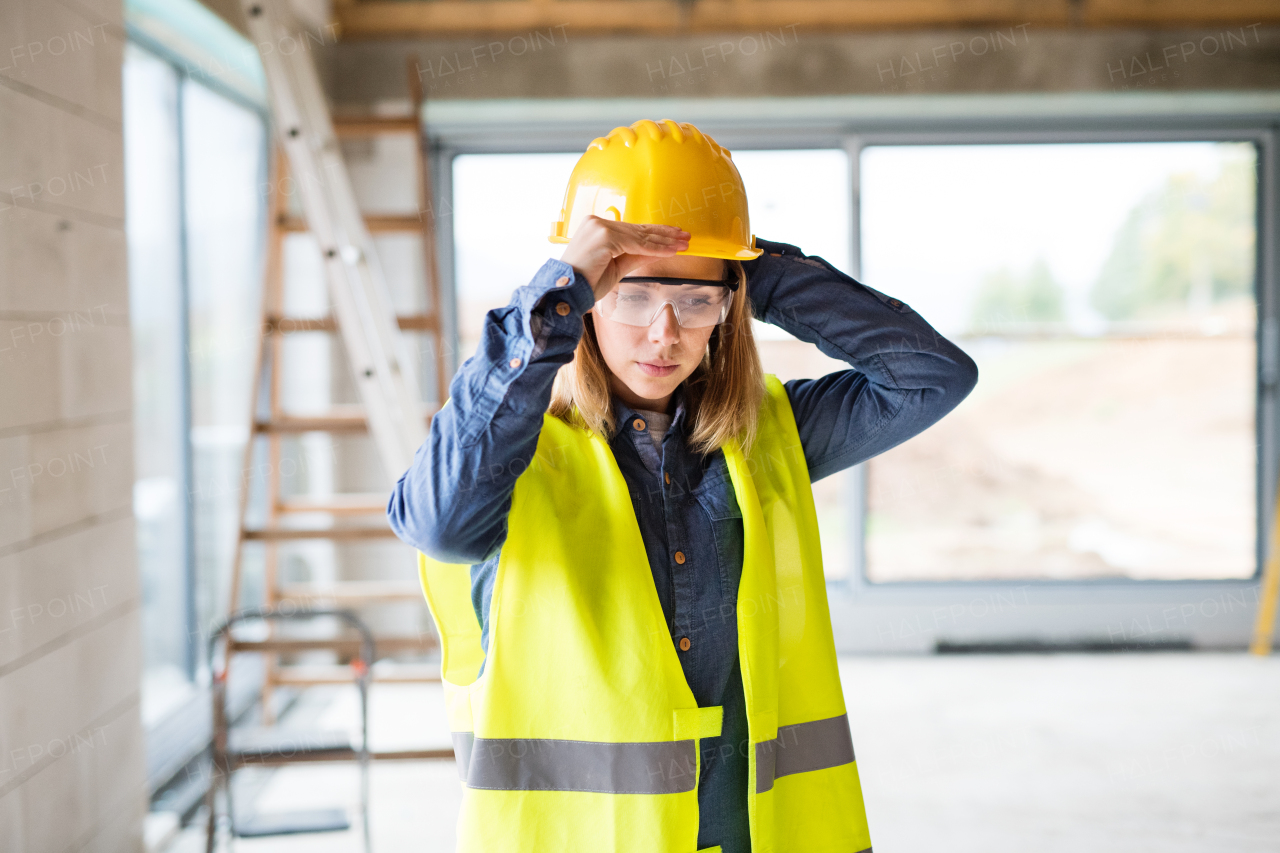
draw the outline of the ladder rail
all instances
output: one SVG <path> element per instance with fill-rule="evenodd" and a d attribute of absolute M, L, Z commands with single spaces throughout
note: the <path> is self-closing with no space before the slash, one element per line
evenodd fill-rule
<path fill-rule="evenodd" d="M 356 580 L 284 582 L 280 549 L 296 550 L 298 542 L 358 543 L 394 539 L 387 524 L 352 524 L 363 517 L 384 517 L 386 503 L 376 482 L 361 485 L 370 492 L 308 496 L 288 495 L 281 482 L 282 442 L 295 433 L 369 433 L 387 472 L 393 476 L 409 466 L 438 404 L 425 406 L 409 332 L 428 332 L 440 343 L 442 325 L 434 225 L 430 220 L 429 147 L 422 119 L 420 91 L 413 89 L 417 106 L 408 115 L 331 118 L 313 65 L 305 55 L 287 61 L 270 49 L 262 58 L 268 79 L 274 139 L 268 242 L 249 439 L 243 452 L 246 472 L 265 444 L 268 463 L 262 477 L 241 483 L 238 531 L 227 612 L 229 617 L 240 608 L 246 548 L 260 550 L 265 606 L 329 603 L 339 606 L 381 606 L 394 603 L 424 605 L 418 585 Z M 417 137 L 416 164 L 420 173 L 417 214 L 368 214 L 360 211 L 338 140 L 343 135 L 379 135 L 411 133 Z M 290 332 L 338 333 L 360 393 L 361 405 L 331 404 L 324 412 L 304 414 L 288 411 L 283 404 L 285 337 Z M 371 236 L 383 230 L 405 231 L 410 223 L 423 243 L 427 300 L 417 314 L 398 315 Z M 285 241 L 289 232 L 312 232 L 319 247 L 329 301 L 327 317 L 291 317 L 286 310 Z M 341 665 L 286 661 L 298 652 L 269 630 L 261 695 L 265 721 L 269 721 L 273 689 L 333 683 Z M 405 654 L 430 654 L 438 645 L 425 634 L 379 637 L 378 652 L 388 658 L 372 680 L 411 683 L 439 681 L 438 667 L 390 660 Z M 290 14 L 274 1 L 245 3 L 252 34 L 259 44 L 279 44 Z M 315 640 L 314 645 L 342 657 L 352 651 L 341 637 Z M 301 202 L 301 216 L 289 212 L 282 181 L 287 174 Z M 250 523 L 250 491 L 265 498 L 265 518 Z M 443 362 L 436 357 L 437 389 L 448 394 Z"/>
<path fill-rule="evenodd" d="M 287 153 L 309 225 L 321 248 L 334 313 L 353 368 L 356 387 L 368 414 L 370 431 L 391 481 L 410 466 L 414 454 L 426 436 L 418 372 L 406 339 L 400 334 L 390 296 L 371 236 L 360 212 L 314 64 L 307 51 L 260 50 L 278 135 Z M 291 17 L 281 4 L 268 0 L 242 0 L 248 25 L 257 44 L 273 45 L 288 34 Z"/>

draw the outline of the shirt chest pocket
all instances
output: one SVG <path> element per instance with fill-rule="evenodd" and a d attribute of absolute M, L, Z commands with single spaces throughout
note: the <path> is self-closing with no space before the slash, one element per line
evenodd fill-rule
<path fill-rule="evenodd" d="M 721 466 L 713 466 L 706 472 L 698 486 L 692 492 L 693 498 L 705 511 L 712 522 L 722 522 L 736 519 L 740 521 L 742 516 L 727 469 Z"/>
<path fill-rule="evenodd" d="M 715 547 L 722 594 L 727 602 L 735 601 L 742 566 L 744 545 L 742 515 L 727 469 L 721 466 L 708 471 L 699 486 L 693 490 L 693 498 L 707 515 Z"/>

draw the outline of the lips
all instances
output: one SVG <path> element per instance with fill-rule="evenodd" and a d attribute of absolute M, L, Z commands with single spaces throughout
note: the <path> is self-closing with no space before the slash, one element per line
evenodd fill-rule
<path fill-rule="evenodd" d="M 651 363 L 637 362 L 643 372 L 651 376 L 659 377 L 670 375 L 677 367 L 679 363 Z"/>

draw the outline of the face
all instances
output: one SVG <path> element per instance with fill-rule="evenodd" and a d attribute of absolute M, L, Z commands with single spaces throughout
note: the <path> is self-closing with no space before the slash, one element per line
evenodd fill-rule
<path fill-rule="evenodd" d="M 629 406 L 665 412 L 673 391 L 691 374 L 701 361 L 715 327 L 685 328 L 679 326 L 672 305 L 664 305 L 657 318 L 646 328 L 611 321 L 592 308 L 594 328 L 603 357 L 611 373 L 610 380 L 613 392 Z M 689 256 L 675 256 L 654 260 L 626 274 L 632 276 L 650 275 L 719 281 L 726 273 L 726 263 L 723 259 Z"/>

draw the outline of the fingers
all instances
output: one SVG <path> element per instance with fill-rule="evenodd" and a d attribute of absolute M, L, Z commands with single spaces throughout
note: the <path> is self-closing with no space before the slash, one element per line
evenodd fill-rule
<path fill-rule="evenodd" d="M 612 257 L 629 252 L 649 255 L 668 256 L 688 248 L 690 233 L 676 226 L 622 222 L 591 215 L 584 219 L 573 239 L 607 249 Z"/>
<path fill-rule="evenodd" d="M 619 275 L 617 262 L 620 257 L 632 256 L 625 267 L 628 271 L 643 263 L 646 258 L 669 257 L 688 249 L 691 235 L 678 227 L 663 225 L 619 222 L 592 215 L 585 218 L 574 234 L 560 259 L 576 268 L 596 290 L 598 283 L 607 283 L 605 293 Z"/>
<path fill-rule="evenodd" d="M 673 226 L 616 222 L 609 225 L 615 239 L 615 246 L 623 253 L 663 256 L 672 255 L 679 251 L 688 250 L 690 236 L 689 232 Z"/>

